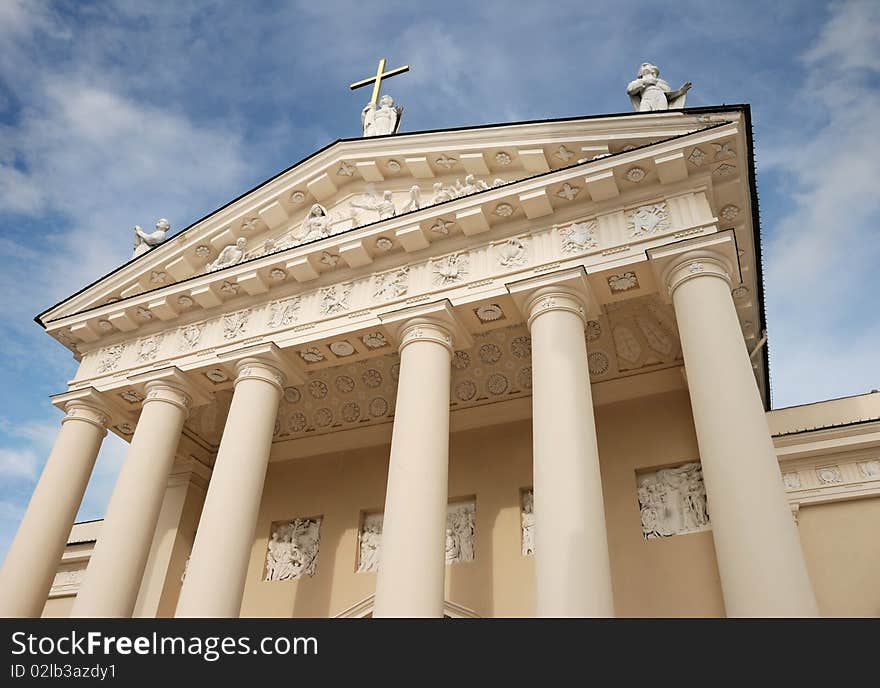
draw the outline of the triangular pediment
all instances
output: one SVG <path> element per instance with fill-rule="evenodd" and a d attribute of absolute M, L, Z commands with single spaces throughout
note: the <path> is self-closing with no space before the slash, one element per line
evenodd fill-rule
<path fill-rule="evenodd" d="M 244 262 L 285 247 L 321 243 L 322 234 L 306 232 L 302 226 L 314 204 L 320 204 L 329 215 L 329 240 L 381 221 L 386 216 L 378 202 L 389 199 L 397 218 L 434 206 L 440 211 L 452 201 L 483 191 L 511 187 L 516 183 L 683 136 L 731 121 L 722 108 L 713 113 L 703 111 L 616 115 L 544 121 L 337 141 L 197 222 L 165 242 L 39 315 L 37 320 L 44 325 L 110 304 L 124 303 L 135 297 L 203 276 L 225 248 L 244 238 Z M 138 304 L 116 320 L 105 319 L 106 332 L 125 331 L 140 317 L 148 319 L 149 305 Z M 378 242 L 350 253 L 354 261 L 372 260 L 387 250 L 388 242 Z M 515 221 L 519 204 L 509 204 L 513 212 L 508 217 L 503 206 L 489 222 Z M 93 341 L 103 333 L 79 329 L 69 340 Z M 303 275 L 323 270 L 320 253 L 305 264 Z M 555 190 L 562 202 L 578 201 L 572 191 L 563 186 Z M 386 238 L 394 245 L 402 242 L 394 236 Z M 177 303 L 165 309 L 179 310 Z"/>

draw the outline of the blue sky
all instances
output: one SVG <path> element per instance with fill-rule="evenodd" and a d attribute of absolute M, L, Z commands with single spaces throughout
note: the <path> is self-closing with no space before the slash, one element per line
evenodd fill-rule
<path fill-rule="evenodd" d="M 348 84 L 373 73 L 378 57 L 387 56 L 390 67 L 408 62 L 413 71 L 388 81 L 385 89 L 405 106 L 403 131 L 630 110 L 625 87 L 642 61 L 655 62 L 673 85 L 693 80 L 688 106 L 746 102 L 752 104 L 763 233 L 767 311 L 774 408 L 880 389 L 880 321 L 875 295 L 880 293 L 880 193 L 880 158 L 873 146 L 880 109 L 880 2 L 588 2 L 335 2 L 108 2 L 0 0 L 0 288 L 3 292 L 0 359 L 0 552 L 5 552 L 57 432 L 61 415 L 50 406 L 47 396 L 64 390 L 76 367 L 72 357 L 31 321 L 35 314 L 130 258 L 132 225 L 151 226 L 160 215 L 169 218 L 176 231 L 336 138 L 359 135 L 359 112 L 369 93 L 348 91 Z M 125 444 L 111 435 L 105 442 L 78 518 L 101 517 L 124 454 Z"/>

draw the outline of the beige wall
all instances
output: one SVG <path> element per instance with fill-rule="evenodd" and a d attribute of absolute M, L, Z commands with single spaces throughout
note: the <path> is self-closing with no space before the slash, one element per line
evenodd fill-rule
<path fill-rule="evenodd" d="M 334 616 L 374 593 L 375 573 L 356 573 L 358 528 L 363 511 L 381 511 L 384 499 L 389 447 L 385 445 L 270 463 L 248 574 L 241 616 Z M 698 457 L 687 392 L 678 391 L 596 407 L 596 416 L 616 611 L 617 616 L 724 616 L 711 531 L 646 541 L 642 537 L 635 481 L 637 471 L 688 462 Z M 476 496 L 476 561 L 447 567 L 446 598 L 483 616 L 530 616 L 535 613 L 533 558 L 520 555 L 520 490 L 531 485 L 531 422 L 525 420 L 453 433 L 450 445 L 449 499 Z M 800 536 L 823 616 L 880 616 L 880 541 L 875 532 L 880 519 L 880 498 L 869 498 L 800 507 Z M 266 545 L 272 521 L 322 515 L 321 544 L 316 576 L 295 582 L 263 582 Z M 184 502 L 157 614 L 173 616 L 180 588 L 180 574 L 190 551 L 204 492 L 190 487 Z M 49 599 L 43 616 L 68 616 L 74 597 Z"/>
<path fill-rule="evenodd" d="M 384 502 L 388 445 L 270 464 L 242 608 L 244 616 L 334 616 L 373 593 L 376 575 L 356 572 L 357 534 L 362 511 L 380 510 Z M 646 542 L 642 536 L 635 487 L 636 469 L 681 463 L 698 457 L 686 392 L 677 392 L 598 408 L 597 419 L 617 612 L 620 616 L 665 616 L 722 615 L 723 609 L 710 532 Z M 520 555 L 520 490 L 531 485 L 531 431 L 530 420 L 452 434 L 450 449 L 449 499 L 477 496 L 476 561 L 447 567 L 446 598 L 484 616 L 531 616 L 534 612 L 533 559 Z M 266 545 L 272 521 L 323 515 L 320 552 L 315 576 L 295 582 L 262 582 Z"/>
<path fill-rule="evenodd" d="M 811 578 L 823 616 L 836 617 L 865 616 L 880 617 L 880 538 L 877 533 L 880 522 L 880 498 L 870 498 L 801 507 L 799 514 L 799 530 Z"/>

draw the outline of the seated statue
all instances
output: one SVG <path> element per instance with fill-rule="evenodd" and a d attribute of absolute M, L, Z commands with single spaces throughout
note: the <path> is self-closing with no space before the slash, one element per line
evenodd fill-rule
<path fill-rule="evenodd" d="M 167 219 L 161 218 L 156 223 L 156 230 L 152 232 L 146 232 L 138 225 L 134 225 L 134 245 L 133 258 L 143 254 L 149 250 L 165 241 L 167 234 L 171 226 Z"/>
<path fill-rule="evenodd" d="M 680 89 L 673 91 L 665 80 L 659 78 L 660 69 L 651 63 L 643 63 L 639 68 L 636 79 L 628 84 L 627 91 L 636 112 L 645 112 L 684 108 L 688 91 L 692 86 L 692 82 L 686 82 Z"/>
<path fill-rule="evenodd" d="M 228 245 L 222 249 L 215 261 L 208 263 L 206 267 L 206 272 L 210 272 L 234 265 L 241 261 L 244 257 L 244 251 L 246 240 L 243 236 L 236 240 L 235 244 Z"/>
<path fill-rule="evenodd" d="M 299 228 L 292 233 L 293 239 L 299 242 L 304 242 L 323 238 L 330 235 L 331 229 L 331 219 L 326 209 L 321 204 L 314 204 Z"/>

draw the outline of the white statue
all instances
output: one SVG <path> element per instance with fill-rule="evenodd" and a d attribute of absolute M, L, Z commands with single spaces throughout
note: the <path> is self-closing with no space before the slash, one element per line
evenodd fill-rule
<path fill-rule="evenodd" d="M 206 265 L 206 272 L 210 272 L 234 265 L 241 261 L 244 257 L 244 251 L 246 240 L 244 237 L 239 237 L 234 244 L 228 245 L 222 249 L 215 261 L 211 262 Z"/>
<path fill-rule="evenodd" d="M 323 238 L 329 236 L 331 231 L 331 219 L 326 209 L 321 204 L 314 204 L 298 230 L 293 232 L 293 237 L 300 242 L 304 242 Z"/>
<path fill-rule="evenodd" d="M 686 82 L 680 89 L 673 91 L 665 80 L 659 78 L 660 69 L 651 63 L 643 63 L 638 70 L 637 78 L 627 86 L 627 92 L 636 111 L 643 112 L 685 108 L 686 94 L 692 86 L 692 82 Z"/>
<path fill-rule="evenodd" d="M 156 222 L 155 231 L 147 233 L 138 225 L 134 225 L 134 245 L 133 258 L 141 255 L 149 250 L 165 241 L 168 232 L 171 226 L 167 219 L 161 218 Z"/>
<path fill-rule="evenodd" d="M 372 194 L 363 201 L 350 201 L 350 207 L 371 210 L 377 212 L 380 220 L 392 218 L 396 215 L 396 209 L 392 199 L 392 192 L 389 190 L 385 190 L 381 199 Z"/>
<path fill-rule="evenodd" d="M 420 209 L 420 187 L 417 185 L 413 185 L 409 191 L 410 198 L 407 204 L 403 207 L 402 212 L 404 213 Z"/>
<path fill-rule="evenodd" d="M 433 192 L 434 194 L 432 203 L 437 204 L 451 200 L 456 197 L 455 191 L 453 188 L 444 186 L 441 182 L 436 182 L 433 186 Z"/>
<path fill-rule="evenodd" d="M 368 103 L 362 110 L 362 117 L 363 137 L 369 137 L 396 133 L 399 129 L 403 107 L 394 105 L 393 97 L 385 95 L 380 98 L 378 107 L 372 102 Z"/>

